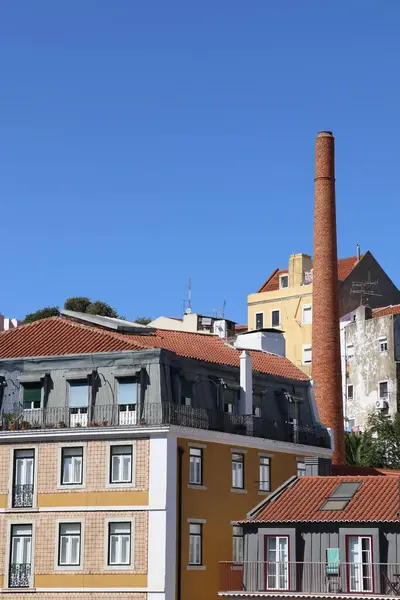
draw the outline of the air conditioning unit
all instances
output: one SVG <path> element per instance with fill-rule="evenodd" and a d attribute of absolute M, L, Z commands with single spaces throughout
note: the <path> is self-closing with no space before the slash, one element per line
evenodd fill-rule
<path fill-rule="evenodd" d="M 380 398 L 382 399 L 378 399 L 375 404 L 377 410 L 383 410 L 388 408 L 389 404 L 387 400 Z"/>

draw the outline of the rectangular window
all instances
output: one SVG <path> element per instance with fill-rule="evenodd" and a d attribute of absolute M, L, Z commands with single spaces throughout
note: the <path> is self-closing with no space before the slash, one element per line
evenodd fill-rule
<path fill-rule="evenodd" d="M 349 592 L 373 592 L 372 552 L 372 541 L 371 537 L 363 536 L 347 536 L 347 544 L 349 567 Z"/>
<path fill-rule="evenodd" d="M 306 305 L 304 306 L 303 307 L 302 316 L 302 320 L 303 324 L 311 324 L 312 322 L 312 306 L 310 305 Z"/>
<path fill-rule="evenodd" d="M 41 405 L 42 383 L 40 382 L 34 382 L 30 383 L 23 383 L 23 410 L 41 409 Z"/>
<path fill-rule="evenodd" d="M 118 379 L 118 394 L 119 416 L 119 425 L 135 425 L 137 422 L 137 379 L 133 377 L 127 377 Z"/>
<path fill-rule="evenodd" d="M 253 406 L 253 415 L 256 417 L 261 417 L 262 415 L 261 411 L 261 407 L 259 406 Z"/>
<path fill-rule="evenodd" d="M 312 363 L 312 346 L 310 345 L 303 345 L 302 350 L 302 364 L 304 365 L 308 365 Z"/>
<path fill-rule="evenodd" d="M 9 576 L 9 588 L 26 588 L 31 586 L 31 563 L 32 541 L 32 525 L 12 525 L 11 530 L 11 550 Z"/>
<path fill-rule="evenodd" d="M 263 329 L 264 327 L 264 313 L 260 312 L 255 314 L 255 327 L 258 331 L 258 329 Z"/>
<path fill-rule="evenodd" d="M 388 350 L 388 343 L 386 335 L 385 337 L 383 337 L 379 338 L 379 348 L 380 352 L 387 352 Z"/>
<path fill-rule="evenodd" d="M 180 379 L 180 402 L 182 406 L 191 406 L 194 394 L 194 387 L 193 382 L 189 381 L 182 376 Z"/>
<path fill-rule="evenodd" d="M 87 426 L 88 418 L 89 388 L 87 380 L 69 380 L 68 397 L 68 403 L 70 411 L 70 427 L 81 426 Z"/>
<path fill-rule="evenodd" d="M 354 388 L 353 384 L 348 384 L 347 387 L 347 399 L 352 400 L 353 400 L 354 396 Z"/>
<path fill-rule="evenodd" d="M 354 358 L 354 345 L 352 344 L 347 344 L 346 350 L 347 355 L 347 359 L 350 360 Z"/>
<path fill-rule="evenodd" d="M 35 458 L 33 449 L 28 449 L 26 450 L 16 450 L 14 453 L 14 464 L 13 489 L 12 506 L 15 508 L 33 507 L 34 478 Z"/>
<path fill-rule="evenodd" d="M 260 457 L 259 466 L 259 491 L 270 491 L 270 457 Z"/>
<path fill-rule="evenodd" d="M 190 536 L 189 545 L 189 565 L 202 565 L 202 524 L 196 523 L 189 523 L 189 538 Z"/>
<path fill-rule="evenodd" d="M 280 310 L 272 310 L 271 313 L 271 327 L 279 327 L 280 323 Z"/>
<path fill-rule="evenodd" d="M 201 485 L 202 483 L 202 449 L 196 448 L 190 448 L 190 465 L 189 482 L 190 484 Z"/>
<path fill-rule="evenodd" d="M 233 562 L 238 563 L 243 563 L 243 545 L 244 547 L 243 538 L 243 528 L 239 526 L 233 526 L 233 552 L 232 554 L 233 558 Z"/>
<path fill-rule="evenodd" d="M 289 590 L 289 538 L 286 536 L 266 536 L 265 549 L 265 553 L 267 561 L 266 568 L 266 590 Z"/>
<path fill-rule="evenodd" d="M 232 488 L 237 489 L 244 489 L 244 454 L 234 453 L 232 455 Z"/>
<path fill-rule="evenodd" d="M 109 566 L 126 566 L 131 564 L 131 522 L 109 522 L 109 540 L 108 563 Z"/>
<path fill-rule="evenodd" d="M 118 445 L 110 447 L 110 483 L 120 484 L 125 483 L 132 483 L 132 445 Z"/>
<path fill-rule="evenodd" d="M 384 381 L 379 383 L 379 397 L 382 399 L 387 399 L 389 394 L 388 393 L 388 382 L 386 381 Z"/>
<path fill-rule="evenodd" d="M 280 278 L 280 288 L 283 289 L 288 288 L 288 275 L 281 275 Z"/>
<path fill-rule="evenodd" d="M 83 481 L 83 447 L 64 447 L 61 452 L 61 485 L 82 485 Z"/>
<path fill-rule="evenodd" d="M 234 409 L 234 405 L 233 403 L 225 402 L 224 405 L 224 412 L 227 413 L 233 414 L 235 412 Z"/>
<path fill-rule="evenodd" d="M 81 558 L 81 523 L 61 523 L 59 526 L 59 542 L 58 565 L 61 566 L 79 566 Z"/>
<path fill-rule="evenodd" d="M 298 477 L 302 477 L 306 475 L 306 465 L 304 461 L 297 461 L 297 475 Z"/>

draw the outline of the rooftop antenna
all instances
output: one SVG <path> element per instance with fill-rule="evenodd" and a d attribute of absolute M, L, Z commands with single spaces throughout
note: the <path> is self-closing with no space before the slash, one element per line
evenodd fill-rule
<path fill-rule="evenodd" d="M 223 301 L 222 315 L 222 319 L 226 318 L 225 317 L 225 314 L 226 300 Z"/>
<path fill-rule="evenodd" d="M 364 298 L 368 301 L 369 297 L 374 296 L 379 296 L 383 295 L 376 291 L 376 287 L 379 283 L 379 280 L 373 281 L 370 280 L 370 274 L 369 272 L 368 281 L 358 281 L 353 282 L 350 292 L 352 294 L 360 294 L 360 306 L 364 306 Z"/>
<path fill-rule="evenodd" d="M 187 307 L 185 311 L 185 314 L 191 314 L 192 312 L 192 286 L 191 279 L 189 279 L 188 282 L 188 302 Z"/>

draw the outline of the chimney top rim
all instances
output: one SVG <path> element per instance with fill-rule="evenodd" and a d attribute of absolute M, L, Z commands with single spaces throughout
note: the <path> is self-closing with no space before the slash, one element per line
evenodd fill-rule
<path fill-rule="evenodd" d="M 318 138 L 323 137 L 333 137 L 333 133 L 330 131 L 322 131 L 318 132 L 316 137 Z"/>

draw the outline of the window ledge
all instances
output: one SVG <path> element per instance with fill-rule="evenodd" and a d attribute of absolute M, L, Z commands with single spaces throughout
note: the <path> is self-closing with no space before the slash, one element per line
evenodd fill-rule
<path fill-rule="evenodd" d="M 246 489 L 238 488 L 231 488 L 231 490 L 229 491 L 236 493 L 242 494 L 246 494 L 248 493 Z"/>
<path fill-rule="evenodd" d="M 20 514 L 21 512 L 28 513 L 32 513 L 39 512 L 39 508 L 37 507 L 19 507 L 21 508 L 13 507 L 9 507 L 5 509 L 5 512 L 9 512 L 10 513 L 14 512 Z"/>
<path fill-rule="evenodd" d="M 203 490 L 207 490 L 207 487 L 203 485 L 193 484 L 189 484 L 186 486 L 190 489 Z"/>
<path fill-rule="evenodd" d="M 271 491 L 258 490 L 258 495 L 265 496 L 272 493 L 271 492 Z"/>
<path fill-rule="evenodd" d="M 129 483 L 123 482 L 125 483 L 108 483 L 105 487 L 109 490 L 129 490 L 136 489 L 136 487 L 135 483 Z"/>
<path fill-rule="evenodd" d="M 14 587 L 16 588 L 0 588 L 1 594 L 15 594 L 19 592 L 25 594 L 32 593 L 36 593 L 36 588 L 20 588 Z"/>
<path fill-rule="evenodd" d="M 70 485 L 66 484 L 64 485 L 60 484 L 58 485 L 57 486 L 57 491 L 63 492 L 67 492 L 71 490 L 85 490 L 87 487 L 83 484 L 72 484 Z"/>
<path fill-rule="evenodd" d="M 62 573 L 69 572 L 74 572 L 72 573 L 80 572 L 84 569 L 82 565 L 73 566 L 75 565 L 67 565 L 63 566 L 59 565 L 55 565 L 54 570 L 57 572 L 64 572 Z"/>
<path fill-rule="evenodd" d="M 188 570 L 193 570 L 202 571 L 206 570 L 206 566 L 204 565 L 189 565 L 185 568 Z"/>

